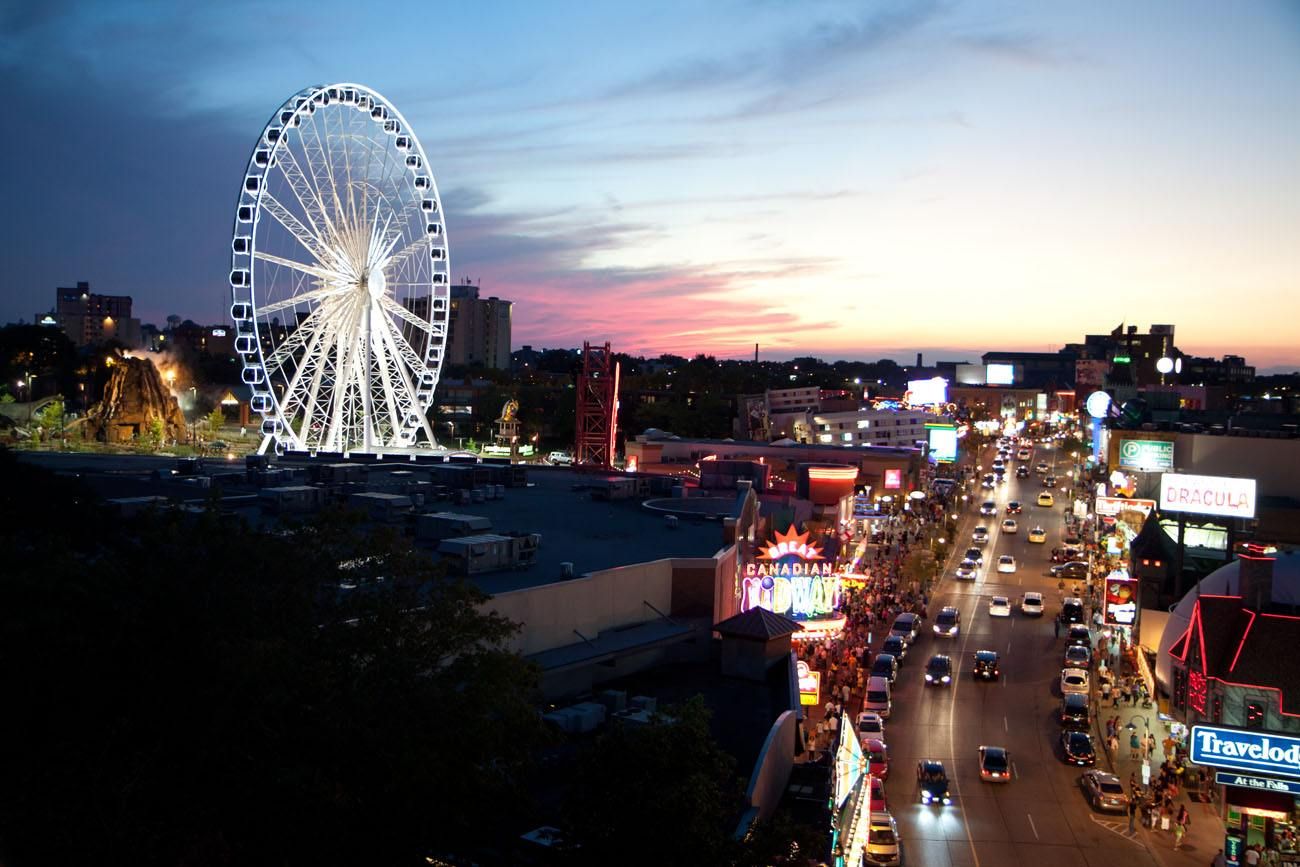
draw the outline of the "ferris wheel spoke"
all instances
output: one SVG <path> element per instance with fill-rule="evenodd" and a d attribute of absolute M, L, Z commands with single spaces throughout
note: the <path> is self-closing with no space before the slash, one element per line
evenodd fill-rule
<path fill-rule="evenodd" d="M 311 253 L 318 262 L 324 262 L 328 255 L 328 250 L 324 241 L 298 219 L 267 190 L 262 196 L 267 211 L 292 235 Z"/>
<path fill-rule="evenodd" d="M 304 213 L 312 224 L 313 234 L 322 238 L 333 237 L 336 233 L 334 227 L 327 215 L 319 192 L 313 182 L 301 167 L 292 148 L 284 147 L 280 156 L 275 163 L 287 181 Z"/>
<path fill-rule="evenodd" d="M 411 409 L 418 405 L 413 397 L 416 393 L 413 381 L 408 374 L 408 368 L 396 363 L 396 356 L 403 357 L 409 363 L 409 359 L 405 358 L 407 352 L 411 351 L 409 346 L 393 329 L 390 322 L 386 320 L 388 326 L 381 330 L 381 337 L 388 345 L 389 352 L 388 357 L 393 361 L 392 368 L 392 373 L 401 383 L 404 395 L 408 397 L 409 401 L 402 409 Z M 406 416 L 404 411 L 395 423 L 400 430 L 406 428 Z M 426 371 L 422 363 L 409 369 L 419 375 Z"/>
<path fill-rule="evenodd" d="M 349 278 L 323 266 L 310 264 L 260 251 L 256 251 L 253 257 L 262 261 L 283 266 L 320 279 L 324 281 L 331 286 L 345 281 Z"/>
<path fill-rule="evenodd" d="M 380 297 L 379 301 L 384 310 L 405 321 L 420 330 L 428 334 L 434 334 L 434 326 L 428 321 L 422 318 L 391 298 L 386 295 Z"/>
<path fill-rule="evenodd" d="M 347 291 L 347 286 L 335 286 L 320 287 L 267 304 L 258 308 L 259 312 L 265 316 L 298 305 L 312 303 L 336 296 Z"/>

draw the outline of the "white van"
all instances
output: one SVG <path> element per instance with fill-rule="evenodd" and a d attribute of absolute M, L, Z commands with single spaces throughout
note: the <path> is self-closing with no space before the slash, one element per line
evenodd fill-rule
<path fill-rule="evenodd" d="M 892 710 L 891 687 L 887 678 L 873 675 L 868 681 L 862 711 L 877 713 L 880 717 L 885 719 L 889 718 Z"/>

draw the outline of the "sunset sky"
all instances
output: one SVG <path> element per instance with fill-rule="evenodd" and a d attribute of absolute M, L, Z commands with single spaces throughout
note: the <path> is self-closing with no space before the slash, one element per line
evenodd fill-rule
<path fill-rule="evenodd" d="M 194 3 L 61 0 L 0 5 L 0 67 L 6 87 L 4 267 L 0 320 L 15 321 L 51 307 L 54 287 L 88 279 L 96 292 L 133 295 L 141 319 L 160 322 L 169 313 L 217 323 L 226 307 L 231 212 L 251 146 L 270 113 L 293 92 L 314 82 L 361 81 L 392 99 L 416 128 L 443 196 L 454 275 L 481 281 L 482 292 L 515 300 L 514 343 L 561 347 L 610 338 L 621 352 L 750 356 L 757 341 L 766 357 L 969 357 L 990 349 L 1045 350 L 1121 324 L 1175 323 L 1180 349 L 1196 354 L 1242 353 L 1260 368 L 1300 364 L 1300 4 L 1288 0 L 1144 2 L 626 2 Z"/>

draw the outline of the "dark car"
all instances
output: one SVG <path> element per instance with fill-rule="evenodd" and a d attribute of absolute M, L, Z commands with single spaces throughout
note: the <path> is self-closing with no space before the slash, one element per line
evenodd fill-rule
<path fill-rule="evenodd" d="M 1088 696 L 1080 693 L 1070 693 L 1062 696 L 1058 719 L 1061 726 L 1066 729 L 1081 730 L 1085 731 L 1089 729 L 1091 724 L 1091 714 Z"/>
<path fill-rule="evenodd" d="M 1064 563 L 1056 564 L 1050 567 L 1050 574 L 1055 577 L 1079 580 L 1087 578 L 1088 574 L 1088 564 L 1083 561 L 1072 561 Z"/>
<path fill-rule="evenodd" d="M 1030 473 L 1030 468 L 1026 465 L 1017 466 L 1016 473 L 1017 478 L 1027 478 Z"/>
<path fill-rule="evenodd" d="M 1073 623 L 1068 627 L 1067 638 L 1067 646 L 1071 646 L 1078 645 L 1087 647 L 1091 647 L 1091 640 L 1090 631 L 1087 625 L 1083 623 Z"/>
<path fill-rule="evenodd" d="M 892 683 L 895 679 L 898 668 L 898 663 L 897 659 L 893 654 L 884 652 L 877 654 L 873 661 L 869 677 L 884 677 Z"/>
<path fill-rule="evenodd" d="M 907 652 L 907 644 L 900 635 L 890 635 L 885 640 L 882 647 L 882 653 L 892 656 L 899 665 L 904 660 Z"/>
<path fill-rule="evenodd" d="M 1019 501 L 1013 500 L 1006 505 L 1006 514 L 1010 515 L 1015 514 L 1021 514 L 1023 511 L 1023 506 Z"/>
<path fill-rule="evenodd" d="M 948 805 L 952 803 L 950 794 L 948 778 L 942 762 L 935 760 L 922 760 L 917 767 L 917 778 L 921 802 L 926 805 L 935 804 Z"/>
<path fill-rule="evenodd" d="M 1113 811 L 1122 813 L 1127 811 L 1129 800 L 1119 779 L 1115 775 L 1094 769 L 1085 772 L 1080 776 L 1079 783 L 1091 805 L 1099 811 Z"/>
<path fill-rule="evenodd" d="M 991 680 L 997 680 L 1000 676 L 999 656 L 997 652 L 989 650 L 979 650 L 974 655 L 973 675 L 976 679 Z"/>
<path fill-rule="evenodd" d="M 967 549 L 964 555 L 964 559 L 972 560 L 979 566 L 983 566 L 983 554 L 980 548 L 972 547 Z"/>
<path fill-rule="evenodd" d="M 924 680 L 927 685 L 949 685 L 952 680 L 952 665 L 950 656 L 940 654 L 936 654 L 928 661 L 925 670 Z"/>
<path fill-rule="evenodd" d="M 1068 598 L 1064 600 L 1062 607 L 1061 618 L 1062 622 L 1074 624 L 1083 624 L 1085 620 L 1084 610 L 1082 601 L 1077 598 Z"/>
<path fill-rule="evenodd" d="M 1093 766 L 1096 761 L 1096 755 L 1090 735 L 1085 732 L 1071 729 L 1061 732 L 1062 759 L 1065 763 L 1081 766 Z"/>

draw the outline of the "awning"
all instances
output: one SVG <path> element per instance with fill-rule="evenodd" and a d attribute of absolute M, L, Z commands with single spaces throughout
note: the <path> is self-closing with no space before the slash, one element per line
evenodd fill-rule
<path fill-rule="evenodd" d="M 1229 805 L 1245 812 L 1258 811 L 1265 813 L 1280 813 L 1288 816 L 1293 812 L 1295 804 L 1294 796 L 1284 793 L 1266 791 L 1236 786 L 1225 786 L 1225 802 Z"/>

